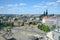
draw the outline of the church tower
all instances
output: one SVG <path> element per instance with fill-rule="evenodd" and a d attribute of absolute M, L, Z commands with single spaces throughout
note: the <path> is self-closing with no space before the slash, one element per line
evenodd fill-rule
<path fill-rule="evenodd" d="M 46 15 L 47 17 L 48 15 L 48 11 L 47 9 L 45 13 Z"/>
<path fill-rule="evenodd" d="M 45 11 L 44 12 L 44 16 L 48 16 L 48 10 L 47 10 Z"/>

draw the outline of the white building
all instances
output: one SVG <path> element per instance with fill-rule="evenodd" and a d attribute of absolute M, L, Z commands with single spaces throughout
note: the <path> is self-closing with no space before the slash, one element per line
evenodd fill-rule
<path fill-rule="evenodd" d="M 58 28 L 54 30 L 47 33 L 48 40 L 60 40 L 60 28 L 59 30 Z"/>
<path fill-rule="evenodd" d="M 46 16 L 42 18 L 42 23 L 43 23 L 51 27 L 53 27 L 51 26 L 56 24 L 56 19 L 58 19 L 59 20 L 58 25 L 60 26 L 60 17 L 56 16 L 52 16 L 48 17 Z"/>
<path fill-rule="evenodd" d="M 60 29 L 59 24 L 59 20 L 57 18 L 56 23 L 56 28 L 53 30 L 47 33 L 47 40 L 60 40 Z"/>

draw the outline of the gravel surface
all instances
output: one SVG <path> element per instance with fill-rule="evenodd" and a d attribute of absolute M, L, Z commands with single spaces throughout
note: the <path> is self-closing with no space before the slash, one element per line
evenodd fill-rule
<path fill-rule="evenodd" d="M 41 37 L 41 36 L 45 36 L 45 32 L 44 32 L 40 30 L 35 27 L 24 28 L 22 27 L 16 27 L 12 29 L 12 36 L 6 36 L 7 39 L 11 38 L 15 38 L 17 40 L 34 40 L 34 35 L 38 35 L 37 34 Z M 0 39 L 3 40 L 5 39 L 0 35 Z"/>

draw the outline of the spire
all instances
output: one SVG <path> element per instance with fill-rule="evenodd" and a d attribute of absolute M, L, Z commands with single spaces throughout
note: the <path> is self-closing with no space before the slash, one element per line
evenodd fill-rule
<path fill-rule="evenodd" d="M 45 14 L 46 14 L 47 17 L 48 13 L 48 11 L 47 9 Z"/>
<path fill-rule="evenodd" d="M 44 16 L 46 16 L 45 10 L 44 12 Z"/>
<path fill-rule="evenodd" d="M 48 16 L 48 10 L 44 11 L 43 17 L 44 16 Z"/>

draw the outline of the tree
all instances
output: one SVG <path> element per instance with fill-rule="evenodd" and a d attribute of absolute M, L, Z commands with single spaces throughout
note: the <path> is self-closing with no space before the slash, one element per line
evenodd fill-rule
<path fill-rule="evenodd" d="M 12 21 L 12 23 L 10 22 L 2 22 L 2 25 L 5 27 L 11 26 L 12 28 L 14 25 Z"/>
<path fill-rule="evenodd" d="M 36 25 L 36 22 L 29 22 L 29 26 L 30 24 L 35 25 Z"/>
<path fill-rule="evenodd" d="M 0 25 L 3 25 L 1 23 L 1 19 L 0 21 Z"/>
<path fill-rule="evenodd" d="M 32 22 L 33 25 L 36 25 L 36 22 Z"/>
<path fill-rule="evenodd" d="M 46 32 L 49 32 L 50 31 L 49 27 L 43 24 L 39 25 L 38 24 L 38 29 L 42 30 Z"/>
<path fill-rule="evenodd" d="M 5 27 L 14 27 L 14 23 L 12 22 L 0 22 L 0 29 L 3 29 Z"/>
<path fill-rule="evenodd" d="M 29 22 L 28 26 L 29 24 L 29 27 L 32 23 L 33 22 Z"/>
<path fill-rule="evenodd" d="M 56 25 L 52 25 L 51 30 L 52 28 L 52 30 L 56 28 Z"/>
<path fill-rule="evenodd" d="M 24 22 L 23 22 L 21 26 L 24 26 Z"/>
<path fill-rule="evenodd" d="M 14 27 L 14 22 L 12 22 L 11 26 Z"/>

